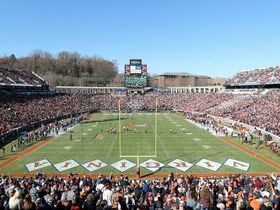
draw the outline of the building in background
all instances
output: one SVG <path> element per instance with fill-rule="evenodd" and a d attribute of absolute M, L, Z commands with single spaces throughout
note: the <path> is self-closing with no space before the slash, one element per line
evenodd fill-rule
<path fill-rule="evenodd" d="M 226 78 L 220 77 L 214 77 L 216 78 L 212 78 L 211 81 L 211 86 L 223 86 L 225 84 Z"/>
<path fill-rule="evenodd" d="M 192 86 L 190 87 L 199 86 L 212 86 L 212 78 L 208 76 L 198 75 L 194 75 L 187 73 L 176 73 L 168 72 L 166 73 L 165 73 L 158 75 L 156 80 L 157 86 L 158 87 L 185 87 Z"/>

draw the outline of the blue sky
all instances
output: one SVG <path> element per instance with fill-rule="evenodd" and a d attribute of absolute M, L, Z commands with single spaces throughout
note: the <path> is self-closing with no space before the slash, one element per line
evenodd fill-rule
<path fill-rule="evenodd" d="M 85 55 L 92 56 L 96 55 L 111 60 L 117 60 L 120 72 L 130 58 L 142 58 L 144 63 L 148 64 L 148 71 L 152 74 L 159 74 L 165 72 L 185 72 L 213 76 L 222 76 L 229 77 L 241 70 L 278 65 L 280 64 L 280 0 L 137 0 L 87 0 L 67 0 L 63 1 L 55 0 L 0 0 L 0 55 L 9 55 L 13 53 L 18 57 L 27 55 L 37 49 L 43 50 L 55 54 L 62 50 L 75 51 Z"/>

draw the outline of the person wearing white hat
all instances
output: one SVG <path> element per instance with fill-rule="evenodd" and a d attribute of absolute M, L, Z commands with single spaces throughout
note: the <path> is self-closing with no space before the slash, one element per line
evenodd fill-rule
<path fill-rule="evenodd" d="M 217 204 L 218 205 L 216 205 L 218 209 L 223 210 L 225 209 L 225 207 L 224 203 L 220 200 L 219 199 Z"/>

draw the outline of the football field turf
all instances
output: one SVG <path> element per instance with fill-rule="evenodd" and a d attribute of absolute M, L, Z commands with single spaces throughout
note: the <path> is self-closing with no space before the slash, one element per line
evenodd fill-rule
<path fill-rule="evenodd" d="M 73 128 L 72 141 L 70 141 L 70 131 L 51 140 L 45 145 L 41 147 L 24 157 L 20 157 L 15 161 L 1 169 L 1 173 L 32 173 L 40 171 L 46 173 L 67 173 L 71 172 L 82 173 L 135 173 L 135 165 L 141 164 L 141 173 L 147 174 L 152 172 L 159 173 L 166 173 L 170 172 L 179 173 L 183 171 L 191 173 L 234 172 L 266 172 L 276 171 L 278 170 L 255 157 L 229 144 L 217 137 L 203 130 L 188 122 L 182 115 L 174 113 L 136 113 L 132 114 L 130 113 L 118 115 L 117 113 L 97 113 L 91 115 L 90 119 Z"/>

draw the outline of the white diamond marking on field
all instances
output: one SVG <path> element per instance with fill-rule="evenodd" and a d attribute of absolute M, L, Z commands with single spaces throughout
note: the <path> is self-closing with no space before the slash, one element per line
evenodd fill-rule
<path fill-rule="evenodd" d="M 111 164 L 111 166 L 120 171 L 123 172 L 135 166 L 136 164 L 132 162 L 125 159 L 121 160 Z"/>
<path fill-rule="evenodd" d="M 88 170 L 88 171 L 92 172 L 96 170 L 100 169 L 106 166 L 107 166 L 107 164 L 100 160 L 92 160 L 94 161 L 90 161 L 88 162 L 83 164 L 82 166 Z"/>
<path fill-rule="evenodd" d="M 225 165 L 236 168 L 241 170 L 248 171 L 248 170 L 250 166 L 250 164 L 245 162 L 240 161 L 232 159 L 228 159 L 224 164 Z"/>
<path fill-rule="evenodd" d="M 65 161 L 55 164 L 54 165 L 55 168 L 60 172 L 65 171 L 65 170 L 79 166 L 79 165 L 75 160 L 71 159 L 66 161 Z"/>
<path fill-rule="evenodd" d="M 159 170 L 160 168 L 164 166 L 164 164 L 154 160 L 152 159 L 150 159 L 140 164 L 140 166 L 145 168 L 149 170 L 154 172 L 155 171 Z"/>
<path fill-rule="evenodd" d="M 186 171 L 193 166 L 193 164 L 179 159 L 177 159 L 173 161 L 168 164 L 170 166 L 185 172 Z"/>
<path fill-rule="evenodd" d="M 204 159 L 201 160 L 197 163 L 195 164 L 198 166 L 202 166 L 200 167 L 206 168 L 210 170 L 216 171 L 223 165 L 221 164 L 210 160 Z"/>
<path fill-rule="evenodd" d="M 28 171 L 32 171 L 43 168 L 49 166 L 51 166 L 51 164 L 47 159 L 43 159 L 43 160 L 38 161 L 30 163 L 29 163 L 25 165 Z"/>

